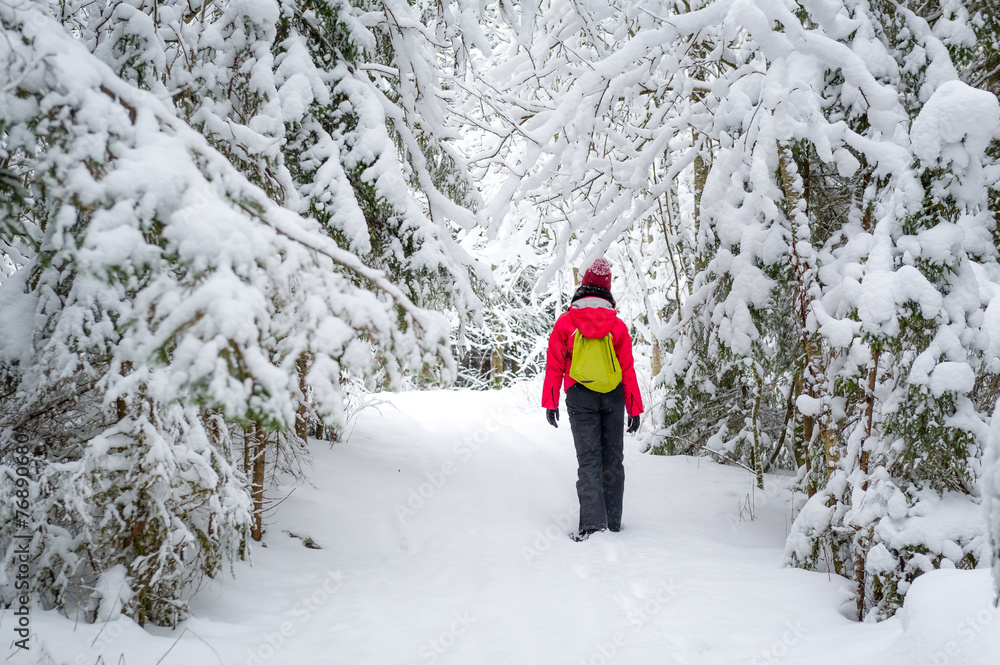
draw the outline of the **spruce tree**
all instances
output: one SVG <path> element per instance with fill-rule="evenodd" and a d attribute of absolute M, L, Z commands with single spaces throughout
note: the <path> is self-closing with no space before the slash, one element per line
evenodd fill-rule
<path fill-rule="evenodd" d="M 455 369 L 449 345 L 451 319 L 415 303 L 473 305 L 465 260 L 449 234 L 469 213 L 429 187 L 426 163 L 411 154 L 408 167 L 383 125 L 353 139 L 380 157 L 357 172 L 368 200 L 398 211 L 412 236 L 408 247 L 386 246 L 382 271 L 352 243 L 339 244 L 328 221 L 305 217 L 288 163 L 287 127 L 303 123 L 302 79 L 318 68 L 296 57 L 291 35 L 279 44 L 281 11 L 258 3 L 222 3 L 192 14 L 186 5 L 117 3 L 66 5 L 54 20 L 42 2 L 2 7 L 4 80 L 0 119 L 3 167 L 0 226 L 5 269 L 0 306 L 22 316 L 0 330 L 2 474 L 14 475 L 12 443 L 27 439 L 32 470 L 26 531 L 31 534 L 31 580 L 46 605 L 108 617 L 116 605 L 138 620 L 172 624 L 184 616 L 186 600 L 204 579 L 245 554 L 248 535 L 260 536 L 259 510 L 263 503 L 264 464 L 286 464 L 301 448 L 304 415 L 341 423 L 345 407 L 343 376 L 382 376 L 388 385 L 399 385 L 403 374 L 442 365 L 446 376 Z M 0 545 L 9 568 L 17 525 L 11 485 L 3 483 Z M 325 74 L 310 82 L 322 111 L 322 91 L 351 86 Z M 434 130 L 434 120 L 388 112 L 402 134 L 421 122 Z M 250 454 L 240 449 L 244 432 L 254 434 Z M 364 169 L 415 176 L 378 178 Z M 339 60 L 329 68 L 347 72 L 351 66 Z M 13 576 L 2 595 L 11 598 Z M 392 273 L 390 259 L 405 267 Z M 329 159 L 347 159 L 335 149 Z"/>

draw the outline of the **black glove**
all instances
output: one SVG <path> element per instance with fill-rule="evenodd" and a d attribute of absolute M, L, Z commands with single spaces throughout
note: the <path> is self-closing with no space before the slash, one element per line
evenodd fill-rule
<path fill-rule="evenodd" d="M 631 434 L 635 432 L 639 429 L 640 423 L 640 418 L 639 414 L 634 416 L 629 416 L 628 419 L 627 432 Z"/>
<path fill-rule="evenodd" d="M 546 416 L 548 423 L 557 428 L 558 426 L 557 422 L 559 418 L 559 413 L 558 409 L 546 409 Z"/>

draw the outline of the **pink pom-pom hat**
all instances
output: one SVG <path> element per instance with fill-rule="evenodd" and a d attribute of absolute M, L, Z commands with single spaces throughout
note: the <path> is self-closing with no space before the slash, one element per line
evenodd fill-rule
<path fill-rule="evenodd" d="M 608 261 L 602 258 L 598 258 L 593 263 L 585 272 L 580 283 L 585 286 L 594 286 L 610 290 L 611 286 L 611 267 Z"/>

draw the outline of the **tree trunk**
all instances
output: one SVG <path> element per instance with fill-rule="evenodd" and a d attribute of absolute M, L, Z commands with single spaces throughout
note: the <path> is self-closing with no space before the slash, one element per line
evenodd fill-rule
<path fill-rule="evenodd" d="M 802 210 L 799 204 L 805 201 L 800 178 L 793 177 L 790 153 L 779 145 L 779 174 L 792 229 L 791 261 L 794 280 L 794 307 L 800 329 L 803 357 L 802 392 L 813 399 L 822 399 L 825 392 L 823 384 L 827 364 L 820 336 L 809 330 L 809 317 L 811 308 L 812 288 L 815 277 L 814 268 L 806 257 L 801 256 L 797 246 L 799 226 L 808 223 L 808 210 Z M 803 436 L 805 445 L 811 449 L 818 425 L 818 441 L 821 449 L 816 452 L 816 464 L 806 464 L 809 475 L 807 489 L 810 496 L 814 495 L 826 482 L 840 461 L 840 445 L 835 423 L 828 403 L 824 401 L 819 417 L 814 414 L 803 414 Z"/>
<path fill-rule="evenodd" d="M 124 399 L 118 398 L 116 401 L 116 412 L 117 420 L 120 421 L 124 420 L 128 413 L 127 405 Z M 127 361 L 122 363 L 121 372 L 122 376 L 127 375 L 131 370 L 131 363 Z"/>
<path fill-rule="evenodd" d="M 878 365 L 880 359 L 881 351 L 875 351 L 872 357 L 872 366 L 869 371 L 866 399 L 865 426 L 865 439 L 859 457 L 859 467 L 866 477 L 861 488 L 866 490 L 868 486 L 867 477 L 869 470 L 869 463 L 870 451 L 865 446 L 872 434 L 875 398 L 874 392 L 876 385 Z"/>
<path fill-rule="evenodd" d="M 759 411 L 761 399 L 762 386 L 758 375 L 757 388 L 752 414 L 752 422 L 753 446 L 752 457 L 757 487 L 762 490 L 764 489 L 764 468 L 763 452 L 761 446 L 759 434 Z"/>
<path fill-rule="evenodd" d="M 299 356 L 296 362 L 299 385 L 299 403 L 296 409 L 295 428 L 295 434 L 301 441 L 306 442 L 308 439 L 309 412 L 307 398 L 308 386 L 306 380 L 306 375 L 308 371 L 308 356 L 304 354 Z"/>
<path fill-rule="evenodd" d="M 866 557 L 871 547 L 872 531 L 871 527 L 860 527 L 855 534 L 852 549 L 854 564 L 854 574 L 857 591 L 857 613 L 860 621 L 868 612 Z M 865 437 L 859 455 L 859 468 L 863 476 L 861 488 L 867 491 L 870 456 L 870 451 L 866 449 L 867 442 L 872 435 L 875 397 L 874 392 L 876 385 L 878 365 L 881 352 L 875 351 L 872 358 L 872 366 L 869 371 L 866 399 L 865 422 Z"/>
<path fill-rule="evenodd" d="M 805 455 L 800 455 L 801 448 L 794 445 L 794 414 L 795 410 L 794 401 L 795 397 L 798 393 L 801 383 L 801 377 L 798 373 L 789 389 L 789 393 L 786 402 L 786 409 L 781 434 L 772 454 L 764 468 L 765 473 L 773 466 L 785 444 L 786 439 L 788 435 L 790 425 L 793 431 L 793 442 L 792 451 L 795 463 L 798 467 L 804 464 Z"/>
<path fill-rule="evenodd" d="M 500 389 L 503 384 L 504 361 L 502 348 L 499 346 L 494 346 L 491 355 L 491 384 L 494 389 Z"/>
<path fill-rule="evenodd" d="M 251 434 L 249 448 L 249 452 L 252 457 L 251 461 L 252 467 L 251 497 L 252 501 L 252 517 L 251 536 L 254 541 L 260 541 L 263 533 L 262 524 L 266 454 L 266 436 L 261 425 L 253 424 L 250 430 Z"/>
<path fill-rule="evenodd" d="M 694 160 L 694 214 L 695 274 L 700 274 L 707 266 L 703 253 L 698 250 L 698 241 L 702 219 L 701 210 L 701 202 L 707 180 L 709 168 L 700 150 L 699 149 Z M 697 132 L 693 132 L 693 143 L 697 146 L 700 136 Z"/>

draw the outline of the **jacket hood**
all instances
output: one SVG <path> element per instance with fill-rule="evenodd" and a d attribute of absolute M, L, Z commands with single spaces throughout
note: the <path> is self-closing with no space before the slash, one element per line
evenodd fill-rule
<path fill-rule="evenodd" d="M 617 312 L 613 309 L 602 307 L 585 307 L 581 308 L 570 308 L 569 313 L 570 319 L 575 327 L 579 330 L 584 337 L 591 338 L 602 338 L 610 333 L 617 318 Z"/>

